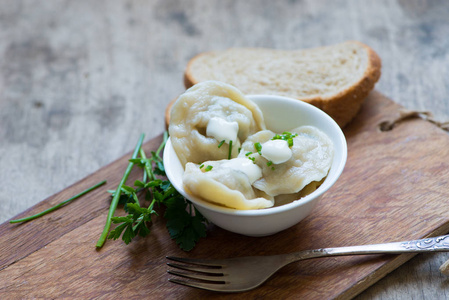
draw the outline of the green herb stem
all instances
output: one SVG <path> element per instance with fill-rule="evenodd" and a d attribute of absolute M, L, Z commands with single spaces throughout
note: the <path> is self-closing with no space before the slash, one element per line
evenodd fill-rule
<path fill-rule="evenodd" d="M 144 175 L 145 173 L 147 178 L 148 177 L 150 181 L 156 180 L 155 179 L 155 177 L 151 169 L 152 167 L 149 163 L 145 163 L 144 168 Z M 143 160 L 147 159 L 146 155 L 143 149 L 141 148 L 139 152 L 140 155 Z M 146 183 L 147 182 L 146 178 L 143 178 L 146 179 L 142 182 Z M 158 155 L 157 152 L 156 155 Z"/>
<path fill-rule="evenodd" d="M 82 196 L 97 188 L 102 185 L 106 183 L 106 181 L 102 181 L 97 184 L 91 187 L 72 197 L 52 207 L 37 214 L 27 217 L 19 219 L 8 221 L 11 223 L 16 223 L 25 222 L 38 218 L 55 210 Z"/>
<path fill-rule="evenodd" d="M 143 181 L 145 183 L 147 182 L 146 175 L 149 179 L 149 181 L 152 181 L 156 179 L 156 178 L 152 170 L 152 166 L 149 162 L 144 165 L 144 170 L 145 170 L 144 174 L 146 174 Z M 159 147 L 158 148 L 155 153 L 156 156 L 161 162 L 162 160 L 160 153 L 165 146 L 166 142 L 168 138 L 168 133 L 166 130 L 163 135 L 163 140 Z M 147 159 L 145 152 L 142 148 L 139 151 L 140 157 L 145 160 Z"/>
<path fill-rule="evenodd" d="M 168 138 L 168 133 L 166 130 L 163 135 L 163 140 L 161 144 L 158 149 L 157 148 L 156 155 L 159 157 L 157 158 L 163 159 L 160 157 L 160 153 L 164 148 Z"/>
<path fill-rule="evenodd" d="M 111 203 L 106 222 L 104 229 L 98 241 L 97 242 L 96 247 L 99 248 L 103 246 L 108 236 L 112 221 L 111 222 L 111 218 L 113 217 L 118 204 L 121 193 L 122 186 L 125 184 L 134 165 L 134 162 L 129 162 L 128 166 L 117 188 Z M 136 159 L 143 143 L 144 138 L 144 134 L 141 134 L 140 138 L 132 155 L 132 159 Z"/>

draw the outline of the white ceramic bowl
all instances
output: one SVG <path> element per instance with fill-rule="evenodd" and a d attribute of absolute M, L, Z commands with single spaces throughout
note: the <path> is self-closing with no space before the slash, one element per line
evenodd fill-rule
<path fill-rule="evenodd" d="M 334 146 L 334 158 L 328 175 L 322 185 L 314 192 L 294 202 L 277 207 L 255 210 L 237 210 L 218 206 L 186 193 L 183 187 L 182 176 L 184 171 L 169 138 L 165 147 L 163 158 L 167 176 L 173 185 L 183 196 L 191 201 L 194 205 L 209 221 L 222 228 L 232 232 L 250 236 L 267 236 L 286 229 L 296 224 L 309 215 L 323 194 L 336 182 L 343 170 L 347 159 L 347 147 L 344 134 L 334 120 L 318 108 L 304 102 L 284 97 L 269 95 L 252 95 L 248 97 L 258 105 L 263 113 L 267 129 L 280 133 L 304 125 L 312 125 L 326 133 L 333 142 Z"/>

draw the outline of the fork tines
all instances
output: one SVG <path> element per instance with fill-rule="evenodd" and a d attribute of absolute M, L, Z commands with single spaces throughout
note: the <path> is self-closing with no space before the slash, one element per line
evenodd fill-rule
<path fill-rule="evenodd" d="M 194 259 L 174 257 L 165 257 L 170 260 L 182 263 L 183 264 L 171 263 L 167 263 L 167 266 L 189 272 L 182 272 L 175 270 L 168 270 L 167 272 L 172 275 L 179 276 L 189 280 L 174 279 L 170 278 L 169 281 L 175 283 L 191 287 L 209 290 L 219 290 L 226 283 L 221 264 L 209 260 L 205 261 L 198 259 Z"/>

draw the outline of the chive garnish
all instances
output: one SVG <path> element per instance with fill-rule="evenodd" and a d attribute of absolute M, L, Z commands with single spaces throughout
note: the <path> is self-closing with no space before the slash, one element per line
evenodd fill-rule
<path fill-rule="evenodd" d="M 223 140 L 219 143 L 218 148 L 220 148 L 225 142 L 225 140 Z"/>
<path fill-rule="evenodd" d="M 110 206 L 104 229 L 96 245 L 97 248 L 101 248 L 104 244 L 108 236 L 112 221 L 112 217 L 113 217 L 118 204 L 121 193 L 122 188 L 124 184 L 125 184 L 134 165 L 135 164 L 131 161 L 136 159 L 140 151 L 141 146 L 142 146 L 145 134 L 141 134 L 138 142 L 134 150 L 132 157 L 124 174 L 115 192 L 112 200 Z"/>
<path fill-rule="evenodd" d="M 262 155 L 261 152 L 262 148 L 262 144 L 261 146 L 260 142 L 258 142 L 254 144 L 255 148 L 260 155 Z"/>
<path fill-rule="evenodd" d="M 232 149 L 232 139 L 229 143 L 229 146 L 228 159 L 231 159 Z"/>
<path fill-rule="evenodd" d="M 204 167 L 204 164 L 201 164 L 199 167 L 200 169 Z"/>
<path fill-rule="evenodd" d="M 106 183 L 106 181 L 104 180 L 93 186 L 70 198 L 48 209 L 34 215 L 27 217 L 19 219 L 8 221 L 11 223 L 15 223 L 26 222 L 37 218 L 49 213 L 82 196 L 93 190 Z"/>
<path fill-rule="evenodd" d="M 281 134 L 277 134 L 271 139 L 273 140 L 280 139 L 286 141 L 287 141 L 289 147 L 292 147 L 293 145 L 293 138 L 299 135 L 296 133 L 291 133 L 286 131 Z"/>

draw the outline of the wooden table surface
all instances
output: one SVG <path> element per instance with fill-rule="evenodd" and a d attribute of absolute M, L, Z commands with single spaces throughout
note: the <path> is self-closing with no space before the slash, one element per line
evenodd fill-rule
<path fill-rule="evenodd" d="M 439 121 L 449 120 L 449 2 L 420 0 L 374 1 L 314 1 L 310 0 L 270 1 L 169 0 L 127 1 L 38 1 L 0 0 L 0 171 L 0 222 L 4 222 L 24 210 L 81 179 L 133 149 L 140 133 L 145 132 L 147 140 L 164 131 L 164 109 L 169 101 L 183 91 L 182 75 L 187 61 L 198 52 L 233 47 L 263 47 L 294 49 L 332 44 L 348 40 L 359 40 L 373 47 L 383 60 L 382 76 L 375 89 L 407 108 L 432 111 Z M 449 278 L 440 275 L 438 268 L 449 257 L 447 253 L 417 256 L 359 295 L 357 299 L 446 299 Z"/>

